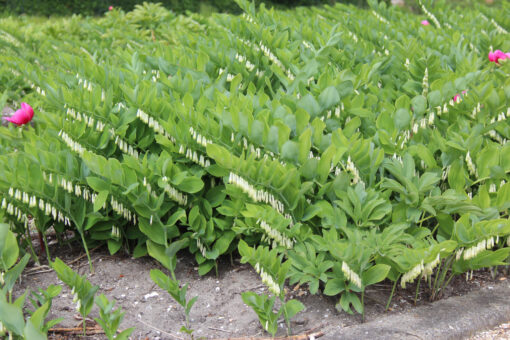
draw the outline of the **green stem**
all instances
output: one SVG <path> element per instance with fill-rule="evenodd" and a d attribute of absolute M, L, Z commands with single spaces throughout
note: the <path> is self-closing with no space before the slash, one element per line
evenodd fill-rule
<path fill-rule="evenodd" d="M 364 295 L 365 293 L 364 289 L 361 293 L 361 297 L 362 313 L 362 321 L 364 324 L 365 320 L 365 316 Z"/>
<path fill-rule="evenodd" d="M 442 293 L 447 286 L 448 286 L 450 282 L 453 278 L 454 277 L 454 273 L 452 272 L 446 282 L 442 287 L 441 290 L 441 295 Z"/>
<path fill-rule="evenodd" d="M 385 311 L 388 311 L 390 304 L 394 295 L 395 289 L 396 291 L 396 286 L 398 282 L 398 280 L 400 276 L 398 276 L 395 281 L 393 285 L 392 290 L 390 296 L 386 305 Z"/>
<path fill-rule="evenodd" d="M 79 231 L 85 250 L 89 264 L 90 271 L 93 275 L 94 272 L 94 269 L 92 263 L 89 252 L 84 236 L 83 232 L 79 229 L 78 231 Z"/>
<path fill-rule="evenodd" d="M 431 300 L 434 301 L 436 293 L 436 289 L 438 277 L 440 276 L 442 266 L 443 262 L 444 261 L 440 261 L 438 269 L 436 270 L 436 274 L 434 279 L 434 283 L 431 290 Z"/>
<path fill-rule="evenodd" d="M 27 233 L 26 238 L 27 236 L 27 241 L 29 246 L 30 252 L 31 250 L 33 260 L 38 264 L 39 264 L 39 260 L 38 256 L 37 256 L 34 248 L 33 247 L 32 240 L 30 236 L 30 233 L 29 228 L 26 227 L 25 230 Z"/>
<path fill-rule="evenodd" d="M 414 305 L 416 305 L 419 291 L 421 280 L 421 276 L 419 276 L 419 277 L 416 290 L 414 302 Z"/>
<path fill-rule="evenodd" d="M 488 176 L 490 177 L 487 177 L 481 178 L 473 182 L 470 186 L 472 186 L 479 183 L 484 181 L 487 180 L 491 179 L 493 177 Z M 508 170 L 504 173 L 506 174 L 510 174 L 510 170 Z"/>

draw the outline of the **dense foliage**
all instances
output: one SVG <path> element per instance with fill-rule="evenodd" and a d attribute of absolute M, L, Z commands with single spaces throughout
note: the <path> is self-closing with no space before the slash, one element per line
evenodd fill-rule
<path fill-rule="evenodd" d="M 41 16 L 81 14 L 86 15 L 101 15 L 107 11 L 110 6 L 127 11 L 132 11 L 137 4 L 142 4 L 145 0 L 89 0 L 85 1 L 79 0 L 0 0 L 0 7 L 10 12 Z M 232 13 L 239 13 L 241 10 L 234 0 L 151 0 L 147 2 L 159 3 L 168 9 L 178 13 L 183 13 L 186 11 L 205 13 L 216 11 Z M 326 4 L 332 4 L 334 0 L 258 0 L 254 3 L 259 4 L 263 2 L 267 5 L 280 7 L 287 6 L 304 6 Z"/>
<path fill-rule="evenodd" d="M 70 230 L 88 247 L 106 243 L 112 254 L 122 249 L 137 257 L 149 254 L 173 270 L 176 253 L 185 248 L 195 256 L 201 276 L 217 266 L 218 257 L 238 251 L 255 268 L 274 295 L 283 298 L 285 281 L 306 283 L 311 291 L 340 296 L 338 308 L 362 312 L 364 288 L 387 278 L 402 286 L 425 279 L 433 299 L 455 275 L 504 263 L 509 254 L 510 160 L 510 62 L 491 63 L 486 56 L 492 50 L 510 51 L 510 4 L 503 3 L 501 9 L 478 7 L 457 11 L 444 2 L 422 3 L 423 16 L 415 16 L 373 1 L 368 11 L 340 4 L 324 8 L 301 8 L 291 11 L 258 10 L 243 1 L 244 15 L 178 16 L 148 3 L 127 14 L 115 10 L 98 19 L 67 18 L 42 22 L 25 18 L 0 20 L 0 68 L 2 100 L 22 100 L 33 105 L 36 116 L 29 127 L 0 127 L 0 210 L 13 224 L 20 242 L 32 227 L 44 234 L 53 227 L 60 239 Z M 246 295 L 246 300 L 261 309 L 275 301 Z M 272 321 L 272 313 L 258 316 Z M 419 21 L 429 19 L 427 27 Z"/>

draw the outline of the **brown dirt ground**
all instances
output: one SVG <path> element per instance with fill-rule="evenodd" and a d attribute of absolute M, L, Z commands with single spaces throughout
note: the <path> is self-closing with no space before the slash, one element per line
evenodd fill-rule
<path fill-rule="evenodd" d="M 64 247 L 52 249 L 52 256 L 57 256 L 82 275 L 86 275 L 89 280 L 100 288 L 97 294 L 103 293 L 110 299 L 115 299 L 125 313 L 121 328 L 136 327 L 130 339 L 183 339 L 187 336 L 179 331 L 184 322 L 184 314 L 182 309 L 167 293 L 163 291 L 150 279 L 149 272 L 155 268 L 162 269 L 158 263 L 149 257 L 134 259 L 126 255 L 110 255 L 106 249 L 99 249 L 91 253 L 95 274 L 90 274 L 87 260 L 81 252 L 81 247 L 77 244 L 74 248 Z M 191 311 L 191 323 L 196 337 L 209 338 L 222 338 L 252 336 L 269 336 L 262 329 L 256 315 L 241 299 L 241 293 L 247 291 L 268 294 L 267 290 L 256 273 L 249 265 L 240 263 L 239 259 L 234 259 L 233 265 L 227 260 L 221 261 L 217 278 L 213 272 L 203 277 L 198 276 L 197 267 L 192 257 L 184 255 L 178 261 L 176 276 L 183 283 L 189 283 L 188 298 L 198 295 L 198 300 Z M 335 307 L 337 298 L 320 295 L 310 295 L 305 287 L 288 287 L 289 295 L 302 301 L 306 309 L 293 318 L 292 325 L 293 334 L 300 334 L 310 330 L 319 330 L 331 325 L 346 327 L 362 323 L 362 317 L 337 311 Z M 26 290 L 35 290 L 53 284 L 63 285 L 63 289 L 60 295 L 54 299 L 50 318 L 64 317 L 59 327 L 75 327 L 80 324 L 70 291 L 47 266 L 34 267 L 29 265 L 22 276 L 22 281 L 15 289 L 15 296 Z M 473 279 L 467 282 L 464 276 L 456 277 L 445 291 L 445 297 L 460 295 L 510 279 L 508 275 L 499 274 L 493 279 L 489 271 L 478 271 L 473 274 Z M 366 310 L 365 321 L 372 321 L 384 315 L 386 303 L 392 288 L 390 281 L 368 287 L 365 297 Z M 416 285 L 409 285 L 406 290 L 398 289 L 392 301 L 390 310 L 385 313 L 407 313 L 413 310 Z M 70 336 L 66 333 L 53 334 L 52 339 L 105 339 L 103 335 L 79 336 Z M 419 294 L 417 305 L 429 304 L 427 291 L 422 289 Z M 282 319 L 277 335 L 282 336 L 286 334 Z M 89 317 L 93 318 L 99 316 L 96 306 Z"/>

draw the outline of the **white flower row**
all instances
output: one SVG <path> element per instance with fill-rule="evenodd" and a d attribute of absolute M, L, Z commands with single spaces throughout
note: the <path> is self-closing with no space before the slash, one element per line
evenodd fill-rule
<path fill-rule="evenodd" d="M 409 271 L 405 273 L 404 274 L 401 279 L 401 287 L 405 289 L 406 287 L 406 283 L 410 283 L 414 281 L 414 279 L 420 275 L 424 269 L 423 259 L 421 262 L 414 267 Z"/>
<path fill-rule="evenodd" d="M 433 271 L 434 268 L 439 264 L 440 260 L 440 254 L 438 253 L 435 259 L 431 262 L 425 265 L 422 273 L 422 277 L 426 278 L 428 276 L 432 275 Z"/>
<path fill-rule="evenodd" d="M 349 155 L 347 162 L 346 171 L 351 172 L 353 176 L 352 184 L 356 184 L 363 181 L 360 178 L 358 169 L 356 168 Z"/>
<path fill-rule="evenodd" d="M 278 244 L 290 250 L 293 246 L 293 241 L 283 234 L 277 230 L 271 227 L 266 221 L 262 220 L 259 219 L 257 222 L 269 237 L 270 238 L 274 240 L 273 245 L 275 248 Z"/>
<path fill-rule="evenodd" d="M 279 286 L 275 281 L 271 275 L 265 272 L 263 268 L 258 264 L 260 263 L 256 263 L 254 268 L 258 274 L 260 274 L 262 281 L 274 295 L 279 296 L 281 292 L 281 290 Z"/>
<path fill-rule="evenodd" d="M 179 149 L 179 153 L 185 155 L 186 158 L 203 167 L 208 167 L 212 164 L 209 158 L 204 156 L 201 153 L 200 155 L 195 151 L 183 145 L 180 145 Z"/>
<path fill-rule="evenodd" d="M 480 13 L 480 16 L 485 20 L 489 22 L 495 27 L 496 31 L 500 34 L 509 34 L 509 32 L 501 26 L 492 18 L 489 20 L 484 14 Z"/>
<path fill-rule="evenodd" d="M 231 172 L 229 175 L 228 183 L 236 186 L 248 195 L 253 201 L 258 202 L 263 202 L 270 205 L 277 211 L 281 214 L 285 213 L 284 212 L 284 207 L 283 203 L 274 197 L 274 195 L 264 190 L 258 190 L 248 183 L 248 181 L 238 175 Z"/>
<path fill-rule="evenodd" d="M 54 220 L 56 220 L 59 222 L 64 222 L 64 224 L 70 226 L 70 219 L 64 214 L 54 206 L 50 203 L 46 202 L 42 199 L 38 200 L 36 196 L 32 195 L 32 196 L 25 192 L 21 191 L 17 188 L 14 192 L 14 188 L 10 187 L 8 192 L 9 196 L 25 204 L 28 204 L 30 208 L 37 207 L 42 211 L 48 216 L 52 216 Z M 8 214 L 17 216 L 18 220 L 22 220 L 21 210 L 9 203 L 8 204 L 4 197 L 1 204 L 2 209 L 7 209 Z"/>
<path fill-rule="evenodd" d="M 180 192 L 169 184 L 168 182 L 168 178 L 166 176 L 162 178 L 163 182 L 165 183 L 164 190 L 172 200 L 176 201 L 179 204 L 185 206 L 187 203 L 188 197 L 184 194 Z"/>
<path fill-rule="evenodd" d="M 77 120 L 78 121 L 84 121 L 88 127 L 93 127 L 95 123 L 96 123 L 95 129 L 99 132 L 103 131 L 106 125 L 106 124 L 98 120 L 95 122 L 94 119 L 93 117 L 90 117 L 85 114 L 79 113 L 81 112 L 76 112 L 74 108 L 67 107 L 66 114 L 67 115 Z"/>
<path fill-rule="evenodd" d="M 470 154 L 470 152 L 468 151 L 465 158 L 468 170 L 471 175 L 477 178 L 478 177 L 478 173 L 476 168 L 473 162 L 472 161 Z"/>
<path fill-rule="evenodd" d="M 346 262 L 342 262 L 342 271 L 344 274 L 347 280 L 351 282 L 356 286 L 361 289 L 362 287 L 362 283 L 360 278 L 358 274 L 353 271 Z"/>
<path fill-rule="evenodd" d="M 111 237 L 118 240 L 119 238 L 120 240 L 121 236 L 120 229 L 116 226 L 112 226 Z"/>
<path fill-rule="evenodd" d="M 439 22 L 435 16 L 430 12 L 427 9 L 422 3 L 421 0 L 418 0 L 421 7 L 424 13 L 433 21 L 437 28 L 441 28 L 441 26 Z"/>
<path fill-rule="evenodd" d="M 342 101 L 340 104 L 340 105 L 335 108 L 334 113 L 334 114 L 336 118 L 340 118 L 341 112 L 345 111 L 344 110 L 344 105 Z M 332 116 L 332 112 L 333 111 L 329 110 L 327 112 L 327 119 L 330 119 Z"/>
<path fill-rule="evenodd" d="M 246 57 L 240 54 L 239 55 L 237 52 L 235 57 L 238 62 L 245 65 L 246 69 L 250 72 L 252 72 L 255 67 L 255 65 L 248 60 L 247 59 Z"/>
<path fill-rule="evenodd" d="M 422 95 L 426 97 L 428 93 L 429 86 L 428 77 L 428 67 L 426 67 L 424 71 L 424 76 L 422 81 L 422 85 L 423 89 Z"/>
<path fill-rule="evenodd" d="M 196 242 L 197 242 L 197 246 L 203 257 L 206 258 L 206 253 L 207 249 L 205 247 L 202 243 L 199 237 L 198 239 L 197 237 Z"/>
<path fill-rule="evenodd" d="M 378 13 L 374 10 L 372 10 L 372 14 L 374 14 L 374 15 L 378 20 L 387 25 L 391 24 L 390 23 L 387 19 L 383 17 Z"/>
<path fill-rule="evenodd" d="M 27 215 L 20 209 L 16 206 L 9 202 L 8 204 L 4 197 L 1 206 L 2 209 L 6 210 L 6 212 L 10 215 L 15 216 L 18 221 L 26 223 L 27 219 Z"/>
<path fill-rule="evenodd" d="M 211 144 L 213 143 L 212 140 L 208 140 L 205 136 L 203 136 L 195 130 L 194 129 L 193 127 L 190 127 L 189 130 L 190 133 L 193 138 L 196 142 L 204 147 L 207 147 L 207 144 Z"/>
<path fill-rule="evenodd" d="M 82 155 L 86 150 L 82 145 L 72 139 L 67 133 L 62 130 L 61 129 L 58 135 L 58 136 L 62 138 L 62 139 L 69 148 L 80 155 Z"/>
<path fill-rule="evenodd" d="M 120 215 L 126 220 L 131 222 L 135 225 L 137 224 L 137 220 L 138 220 L 137 216 L 128 209 L 124 207 L 124 205 L 120 202 L 118 202 L 112 195 L 110 202 L 111 205 L 113 210 L 119 215 Z"/>
<path fill-rule="evenodd" d="M 490 237 L 490 238 L 482 240 L 475 245 L 464 250 L 463 255 L 463 260 L 467 260 L 471 259 L 475 257 L 481 252 L 487 249 L 491 249 L 495 246 L 495 241 L 494 237 Z M 496 242 L 500 241 L 499 240 L 499 237 L 497 237 Z"/>
<path fill-rule="evenodd" d="M 154 118 L 146 113 L 140 109 L 138 109 L 136 115 L 140 120 L 146 124 L 156 133 L 163 135 L 174 143 L 175 143 L 175 138 L 166 132 L 162 125 Z"/>
<path fill-rule="evenodd" d="M 270 49 L 261 42 L 259 42 L 260 49 L 261 49 L 263 53 L 268 59 L 282 70 L 287 76 L 290 80 L 294 80 L 295 78 L 294 74 L 289 70 L 291 69 L 286 69 L 282 62 L 274 55 Z"/>
<path fill-rule="evenodd" d="M 146 189 L 150 196 L 157 198 L 158 196 L 156 192 L 152 190 L 152 188 L 150 184 L 147 180 L 145 176 L 143 180 L 143 185 Z"/>
<path fill-rule="evenodd" d="M 400 145 L 400 149 L 404 149 L 404 147 L 406 144 L 410 139 L 411 135 L 411 131 L 410 130 L 406 130 L 404 131 L 403 132 L 401 136 L 400 134 L 400 139 L 399 143 Z"/>

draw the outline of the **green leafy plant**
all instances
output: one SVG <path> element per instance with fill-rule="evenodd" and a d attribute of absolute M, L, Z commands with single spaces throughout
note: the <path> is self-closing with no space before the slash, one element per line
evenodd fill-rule
<path fill-rule="evenodd" d="M 261 276 L 263 282 L 274 296 L 270 297 L 264 294 L 260 295 L 252 292 L 243 292 L 242 297 L 243 301 L 255 311 L 263 328 L 274 336 L 277 331 L 279 317 L 283 314 L 287 328 L 287 333 L 291 335 L 290 319 L 306 307 L 298 300 L 290 300 L 286 301 L 284 285 L 287 276 L 287 272 L 290 266 L 290 261 L 282 262 L 275 248 L 271 251 L 266 247 L 260 246 L 255 249 L 248 246 L 244 241 L 240 241 L 239 246 L 239 251 L 242 256 L 241 262 L 245 263 L 249 262 Z M 278 297 L 281 305 L 278 311 L 273 313 L 276 297 Z"/>
<path fill-rule="evenodd" d="M 186 296 L 188 288 L 188 283 L 181 287 L 180 283 L 175 277 L 175 276 L 172 270 L 172 279 L 159 270 L 155 269 L 150 271 L 151 279 L 161 288 L 166 291 L 171 295 L 173 299 L 183 307 L 185 315 L 185 325 L 181 327 L 181 331 L 187 333 L 191 339 L 194 339 L 193 331 L 195 331 L 191 328 L 190 317 L 190 313 L 191 309 L 197 300 L 198 299 L 197 295 L 189 300 L 187 300 Z"/>
<path fill-rule="evenodd" d="M 95 294 L 99 288 L 98 286 L 94 286 L 83 276 L 76 273 L 60 259 L 56 258 L 54 262 L 51 263 L 51 267 L 55 270 L 59 279 L 61 280 L 72 289 L 71 293 L 73 294 L 73 303 L 76 303 L 76 309 L 81 315 L 83 323 L 84 336 L 86 331 L 86 318 L 90 313 L 94 304 L 94 298 Z"/>
<path fill-rule="evenodd" d="M 130 335 L 134 330 L 134 328 L 130 328 L 123 331 L 118 334 L 117 333 L 119 325 L 122 321 L 124 314 L 118 307 L 114 311 L 115 301 L 109 301 L 105 295 L 101 294 L 95 298 L 95 303 L 99 308 L 100 317 L 94 319 L 103 329 L 108 339 L 111 340 L 115 339 L 118 340 L 128 339 Z"/>

